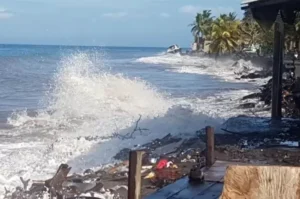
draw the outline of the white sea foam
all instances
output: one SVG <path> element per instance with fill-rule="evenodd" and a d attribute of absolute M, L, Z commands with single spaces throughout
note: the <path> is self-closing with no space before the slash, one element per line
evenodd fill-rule
<path fill-rule="evenodd" d="M 262 70 L 262 67 L 253 65 L 251 61 L 246 61 L 242 59 L 237 61 L 235 61 L 229 58 L 227 59 L 221 58 L 223 59 L 217 59 L 199 56 L 194 56 L 175 54 L 157 54 L 159 55 L 148 57 L 143 57 L 134 61 L 142 63 L 159 64 L 164 64 L 169 66 L 170 68 L 169 70 L 174 72 L 183 73 L 199 74 L 212 75 L 216 77 L 220 78 L 226 81 L 235 82 L 249 82 L 249 79 L 240 79 L 240 75 L 246 75 L 253 72 Z M 268 80 L 268 78 L 264 79 L 258 79 L 251 81 L 259 85 Z"/>
<path fill-rule="evenodd" d="M 81 171 L 87 168 L 98 167 L 103 164 L 113 161 L 112 157 L 121 149 L 127 147 L 133 147 L 138 144 L 142 144 L 170 133 L 174 135 L 190 135 L 207 125 L 218 126 L 227 118 L 242 113 L 242 110 L 235 109 L 239 97 L 248 91 L 223 92 L 217 95 L 201 99 L 177 98 L 170 99 L 167 95 L 160 92 L 150 85 L 140 79 L 129 79 L 121 75 L 115 75 L 105 72 L 101 68 L 101 62 L 96 62 L 87 54 L 79 53 L 63 59 L 54 79 L 52 87 L 46 96 L 47 108 L 39 111 L 35 116 L 30 116 L 26 111 L 14 113 L 7 121 L 14 128 L 0 130 L 0 134 L 7 137 L 0 137 L 1 142 L 0 165 L 1 169 L 0 180 L 0 186 L 17 186 L 21 183 L 16 176 L 40 180 L 51 177 L 60 163 L 68 163 L 73 167 L 73 171 Z M 134 133 L 134 139 L 127 140 L 113 139 L 98 139 L 102 136 L 110 136 L 117 132 L 121 134 L 131 133 L 140 114 L 142 117 L 138 127 L 146 130 Z M 4 190 L 0 187 L 0 191 Z"/>

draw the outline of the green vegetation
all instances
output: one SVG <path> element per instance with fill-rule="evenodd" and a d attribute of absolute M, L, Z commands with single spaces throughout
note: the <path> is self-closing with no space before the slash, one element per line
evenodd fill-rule
<path fill-rule="evenodd" d="M 218 17 L 212 16 L 211 10 L 203 10 L 202 13 L 197 13 L 194 22 L 189 26 L 192 26 L 191 31 L 194 37 L 194 40 L 197 44 L 197 49 L 200 50 L 207 48 L 208 53 L 220 54 L 240 52 L 247 47 L 251 47 L 252 45 L 259 46 L 261 51 L 264 53 L 268 53 L 272 52 L 274 36 L 273 27 L 269 30 L 263 30 L 258 23 L 254 20 L 250 11 L 245 11 L 243 19 L 238 19 L 235 13 L 222 14 Z M 299 14 L 294 25 L 289 25 L 285 24 L 285 49 L 292 50 L 296 47 L 299 49 L 300 41 L 300 14 Z"/>

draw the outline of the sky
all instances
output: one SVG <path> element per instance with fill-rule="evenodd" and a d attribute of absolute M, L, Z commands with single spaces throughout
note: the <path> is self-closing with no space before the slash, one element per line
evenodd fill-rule
<path fill-rule="evenodd" d="M 221 13 L 236 12 L 239 16 L 243 16 L 240 7 L 241 0 L 132 0 L 0 0 L 0 43 L 11 44 L 39 44 L 62 45 L 122 46 L 161 47 L 166 47 L 173 44 L 177 44 L 183 47 L 190 47 L 193 38 L 191 34 L 189 24 L 193 22 L 196 13 L 206 9 L 212 10 L 213 15 L 217 16 Z"/>

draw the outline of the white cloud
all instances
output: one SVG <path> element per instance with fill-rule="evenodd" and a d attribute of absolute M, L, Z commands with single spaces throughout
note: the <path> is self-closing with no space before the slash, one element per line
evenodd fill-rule
<path fill-rule="evenodd" d="M 116 18 L 121 18 L 126 16 L 129 14 L 126 12 L 116 12 L 114 13 L 105 13 L 102 15 L 103 17 Z"/>
<path fill-rule="evenodd" d="M 184 13 L 190 14 L 194 14 L 200 11 L 201 9 L 201 7 L 197 6 L 190 5 L 187 5 L 183 6 L 179 8 L 179 12 Z"/>
<path fill-rule="evenodd" d="M 163 12 L 164 13 L 160 13 L 160 16 L 165 18 L 169 18 L 170 16 L 170 14 Z"/>
<path fill-rule="evenodd" d="M 0 8 L 0 19 L 7 19 L 13 17 L 13 13 L 10 12 L 3 8 Z"/>
<path fill-rule="evenodd" d="M 211 10 L 213 14 L 213 15 L 218 16 L 219 14 L 232 12 L 236 11 L 231 7 L 205 7 L 190 5 L 186 5 L 179 8 L 179 12 L 187 14 L 190 14 L 195 15 L 195 14 L 203 11 L 204 10 Z"/>

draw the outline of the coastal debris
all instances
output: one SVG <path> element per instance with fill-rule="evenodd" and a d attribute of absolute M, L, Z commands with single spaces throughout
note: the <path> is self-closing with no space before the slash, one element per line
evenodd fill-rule
<path fill-rule="evenodd" d="M 43 181 L 36 181 L 20 178 L 23 186 L 13 190 L 5 189 L 4 199 L 21 198 L 48 198 L 52 197 L 79 198 L 92 198 L 99 199 L 112 197 L 110 198 L 127 199 L 128 169 L 129 162 L 127 158 L 113 165 L 103 167 L 99 170 L 87 169 L 82 173 L 69 174 L 71 168 L 67 165 L 63 164 L 59 167 L 53 178 Z M 206 134 L 195 134 L 194 137 L 185 140 L 169 135 L 138 147 L 146 149 L 142 162 L 141 176 L 142 182 L 142 195 L 144 196 L 185 176 L 189 177 L 191 183 L 202 183 L 204 179 L 203 173 L 205 169 L 206 161 L 205 157 L 206 152 L 205 148 Z M 233 125 L 238 123 L 233 120 L 228 122 L 226 128 L 237 133 L 215 134 L 215 153 L 217 159 L 259 164 L 265 164 L 300 165 L 299 147 L 294 143 L 300 140 L 299 134 L 282 133 L 282 131 L 275 133 L 253 133 L 239 132 L 237 126 Z M 153 154 L 153 151 L 157 148 L 169 145 L 173 144 L 172 152 L 167 154 Z M 248 121 L 250 118 L 242 118 L 242 121 Z M 261 120 L 255 120 L 254 125 Z M 52 181 L 53 189 L 49 186 Z M 268 125 L 264 121 L 262 125 Z M 129 156 L 124 151 L 123 154 Z M 288 147 L 286 145 L 293 145 Z"/>
<path fill-rule="evenodd" d="M 192 182 L 203 183 L 204 181 L 204 167 L 202 167 L 199 165 L 194 165 L 191 170 L 189 174 L 189 180 Z"/>
<path fill-rule="evenodd" d="M 296 86 L 296 82 L 294 78 L 290 77 L 287 77 L 282 79 L 282 101 L 283 117 L 296 118 L 300 116 L 300 100 L 298 96 L 298 94 L 295 90 Z M 272 79 L 271 78 L 269 81 L 260 88 L 260 92 L 254 93 L 251 94 L 243 97 L 242 100 L 246 100 L 253 99 L 255 98 L 264 103 L 264 106 L 261 108 L 269 107 L 271 104 L 272 81 Z M 244 104 L 239 105 L 240 108 L 255 108 L 253 107 L 254 103 L 247 102 Z"/>
<path fill-rule="evenodd" d="M 13 192 L 5 188 L 5 192 L 4 199 L 16 199 L 39 198 L 54 198 L 52 197 L 61 198 L 91 198 L 100 199 L 105 198 L 109 195 L 116 198 L 125 198 L 127 193 L 127 185 L 121 185 L 113 186 L 105 188 L 101 176 L 91 170 L 89 172 L 85 171 L 83 175 L 75 175 L 67 176 L 71 169 L 67 164 L 61 164 L 58 169 L 53 178 L 43 181 L 32 181 L 32 185 L 28 188 L 29 180 L 20 179 L 24 187 L 17 187 Z M 126 194 L 124 194 L 124 190 L 126 190 Z"/>
<path fill-rule="evenodd" d="M 53 178 L 46 181 L 45 184 L 46 187 L 49 188 L 51 195 L 58 197 L 61 197 L 63 194 L 63 190 L 62 183 L 67 180 L 67 176 L 71 169 L 67 164 L 61 164 L 59 168 Z"/>
<path fill-rule="evenodd" d="M 137 121 L 136 122 L 135 129 L 134 127 L 133 131 L 124 135 L 123 135 L 116 133 L 113 134 L 113 137 L 118 138 L 122 140 L 130 139 L 134 139 L 135 137 L 134 138 L 134 133 L 138 131 L 139 132 L 141 133 L 139 134 L 143 134 L 143 131 L 149 131 L 149 129 L 143 128 L 141 128 L 138 126 L 140 121 L 142 117 L 142 115 L 139 115 L 139 117 Z"/>
<path fill-rule="evenodd" d="M 180 168 L 176 167 L 178 168 L 167 168 L 155 170 L 155 176 L 151 178 L 151 182 L 158 187 L 163 187 L 174 182 L 179 179 L 183 177 L 184 176 Z"/>
<path fill-rule="evenodd" d="M 168 160 L 166 159 L 163 159 L 159 160 L 159 161 L 156 166 L 156 169 L 159 170 L 164 168 L 167 167 Z"/>

